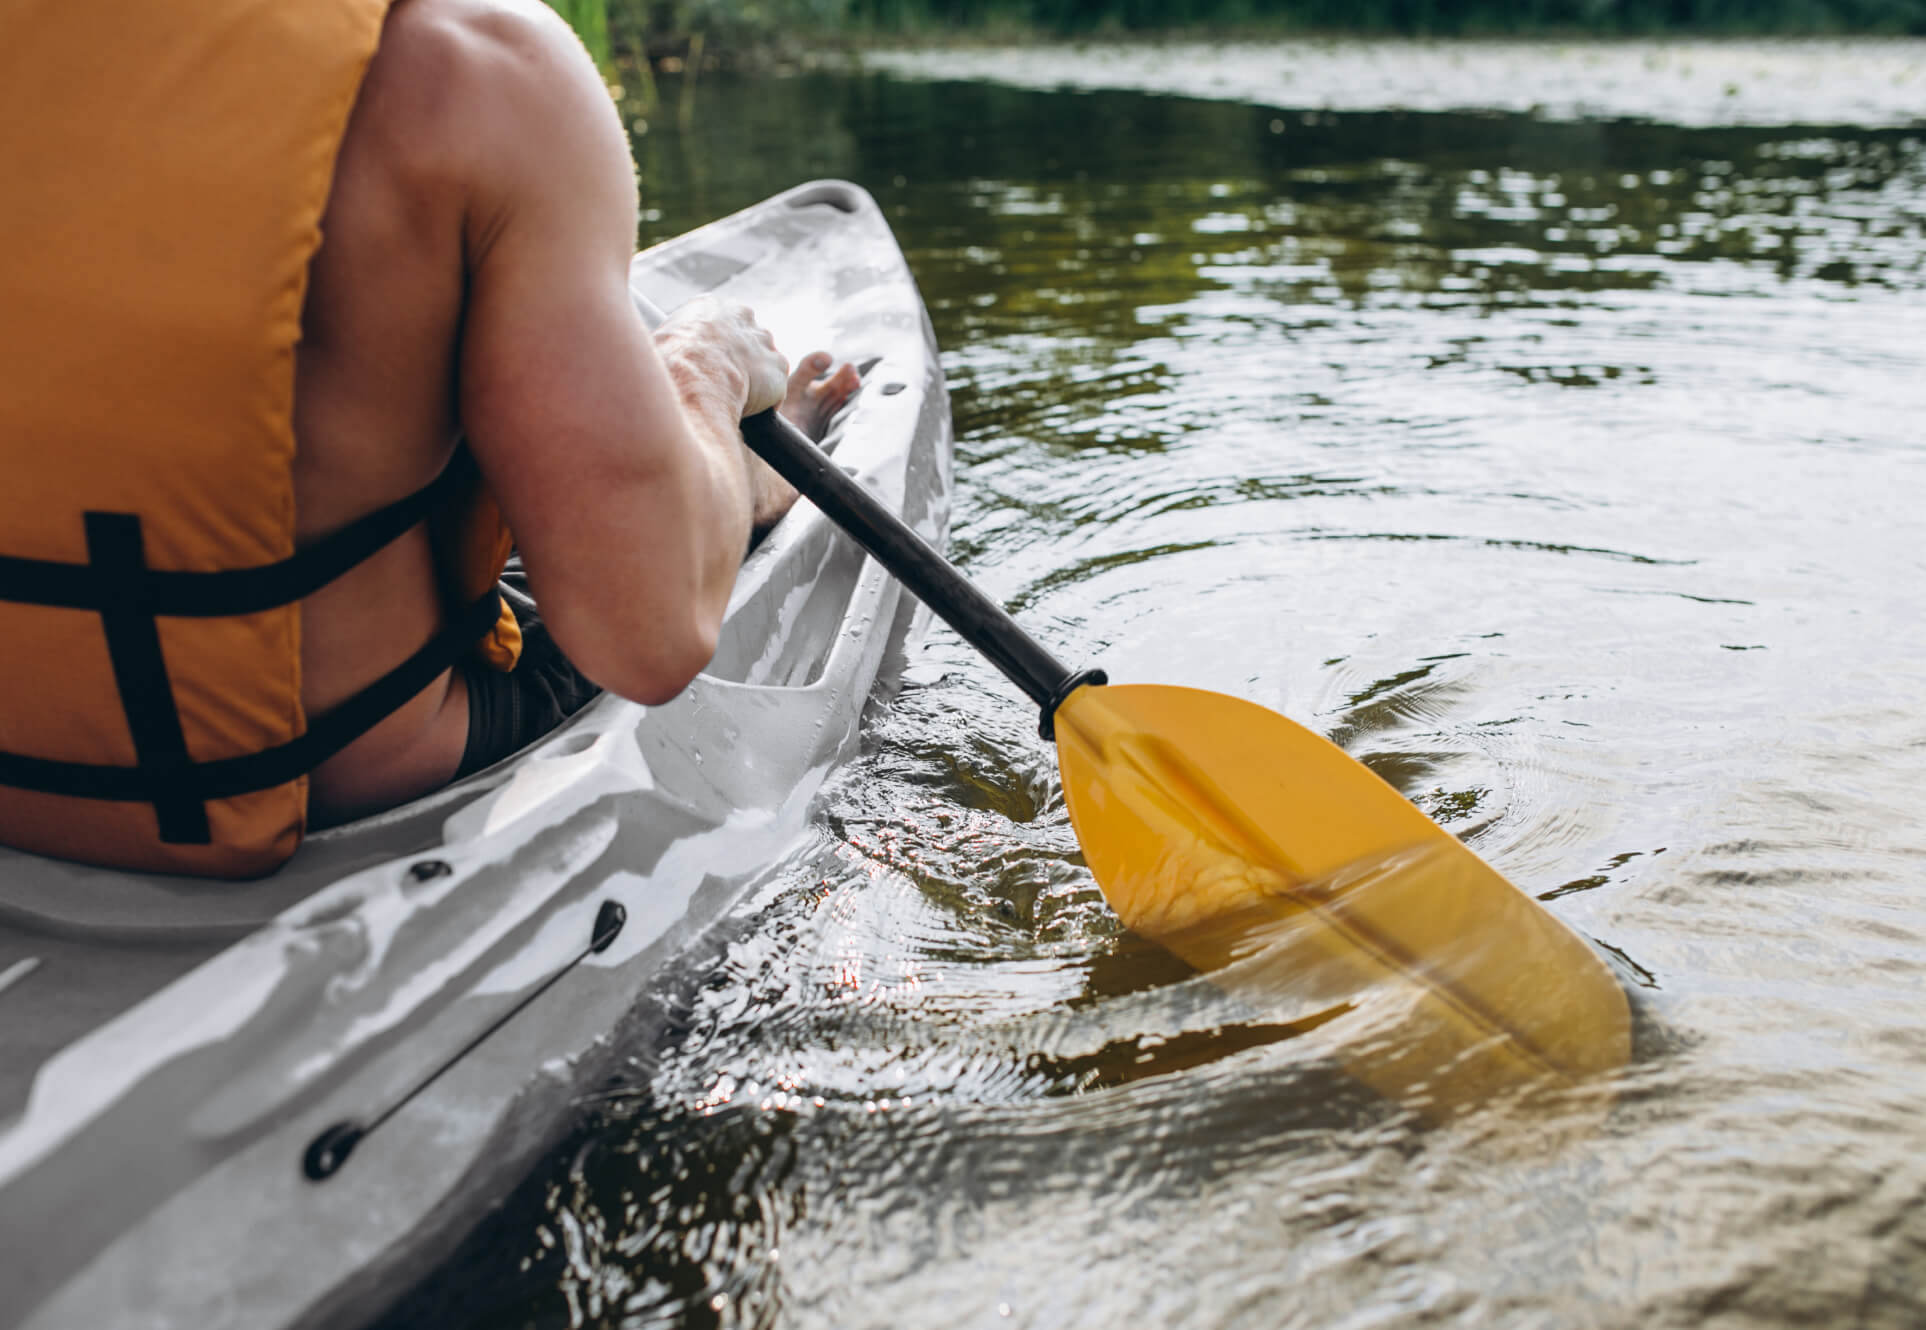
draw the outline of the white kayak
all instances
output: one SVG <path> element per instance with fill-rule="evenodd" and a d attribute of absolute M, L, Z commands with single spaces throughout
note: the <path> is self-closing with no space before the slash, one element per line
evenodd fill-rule
<path fill-rule="evenodd" d="M 343 1327 L 369 1318 L 450 1247 L 570 1124 L 572 1100 L 605 1071 L 613 1050 L 652 1038 L 642 996 L 691 957 L 697 935 L 792 847 L 825 776 L 853 750 L 866 701 L 887 684 L 924 612 L 809 505 L 799 505 L 743 564 L 714 662 L 674 703 L 648 708 L 605 695 L 525 753 L 414 804 L 313 836 L 276 876 L 246 885 L 131 875 L 0 851 L 0 1327 Z M 791 358 L 820 347 L 867 367 L 864 387 L 824 440 L 836 459 L 929 540 L 946 536 L 951 460 L 949 409 L 930 326 L 907 267 L 875 202 L 855 185 L 811 183 L 636 256 L 632 288 L 664 307 L 709 290 L 748 302 Z"/>

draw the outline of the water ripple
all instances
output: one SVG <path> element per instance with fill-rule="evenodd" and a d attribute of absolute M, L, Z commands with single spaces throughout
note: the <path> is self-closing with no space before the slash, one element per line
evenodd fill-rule
<path fill-rule="evenodd" d="M 713 962 L 649 995 L 670 1034 L 634 1055 L 565 1150 L 393 1324 L 885 1326 L 1911 1325 L 1926 1319 L 1922 1116 L 1926 739 L 1926 447 L 1926 141 L 1916 128 L 1760 128 L 1246 106 L 1121 93 L 1024 93 L 977 84 L 825 79 L 773 83 L 637 144 L 664 234 L 748 201 L 798 166 L 871 184 L 905 243 L 944 346 L 960 433 L 955 552 L 970 574 L 1067 660 L 1248 697 L 1336 740 L 1594 944 L 1638 999 L 1634 1063 L 1607 1083 L 1547 1101 L 1491 1103 L 1441 1126 L 1372 1094 L 1344 1066 L 1397 1048 L 1382 997 L 1256 1010 L 1118 925 L 1084 868 L 1031 707 L 950 633 L 932 633 L 852 766 L 826 790 L 819 830 L 714 936 Z M 1863 101 L 1828 49 L 1810 54 L 1816 96 Z M 1652 96 L 1705 82 L 1673 69 Z M 1092 72 L 1054 53 L 1051 79 Z"/>

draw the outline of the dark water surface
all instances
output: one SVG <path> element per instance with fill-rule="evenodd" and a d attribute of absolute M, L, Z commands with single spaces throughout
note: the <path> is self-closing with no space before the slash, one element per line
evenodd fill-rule
<path fill-rule="evenodd" d="M 1189 683 L 1253 698 L 1337 739 L 1601 948 L 1642 998 L 1648 1028 L 1602 1122 L 1490 1110 L 1431 1125 L 1347 1080 L 1323 1044 L 1287 1037 L 1116 924 L 1081 865 L 1031 709 L 945 630 L 935 630 L 794 861 L 725 925 L 716 966 L 663 992 L 680 1037 L 644 1050 L 567 1146 L 393 1321 L 452 1326 L 1914 1326 L 1926 1321 L 1926 130 L 1710 129 L 1439 114 L 1305 114 L 1175 99 L 821 77 L 698 87 L 690 123 L 662 111 L 636 140 L 653 240 L 815 175 L 853 178 L 883 201 L 921 283 L 947 357 L 960 439 L 955 554 L 1067 658 L 1101 659 L 1118 679 Z"/>

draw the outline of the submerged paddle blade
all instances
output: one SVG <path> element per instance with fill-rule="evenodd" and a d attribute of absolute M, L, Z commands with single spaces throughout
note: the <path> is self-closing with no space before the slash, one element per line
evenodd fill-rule
<path fill-rule="evenodd" d="M 1255 1005 L 1284 997 L 1368 1007 L 1388 1022 L 1342 1058 L 1353 1074 L 1384 1093 L 1437 1109 L 1466 1106 L 1515 1085 L 1544 1080 L 1574 1081 L 1618 1067 L 1629 1058 L 1629 1009 L 1624 993 L 1599 958 L 1574 934 L 1376 776 L 1328 741 L 1258 705 L 1207 691 L 1150 684 L 1077 688 L 1053 717 L 1066 802 L 1086 858 L 1107 899 L 1128 927 L 1166 946 Z"/>

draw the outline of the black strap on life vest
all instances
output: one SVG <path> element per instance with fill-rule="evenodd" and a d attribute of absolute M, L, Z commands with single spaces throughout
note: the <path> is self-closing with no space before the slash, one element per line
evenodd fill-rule
<path fill-rule="evenodd" d="M 147 567 L 140 516 L 126 513 L 85 512 L 88 561 L 83 564 L 0 556 L 0 600 L 98 612 L 137 760 L 134 766 L 69 762 L 0 751 L 0 784 L 69 797 L 149 803 L 155 808 L 162 843 L 207 844 L 212 839 L 204 803 L 275 787 L 307 774 L 408 702 L 455 662 L 498 621 L 503 601 L 494 588 L 460 611 L 424 647 L 286 743 L 236 757 L 197 762 L 189 756 L 156 622 L 161 617 L 228 617 L 259 613 L 301 600 L 369 557 L 426 518 L 456 487 L 473 480 L 473 464 L 464 451 L 434 482 L 284 560 L 251 568 L 210 572 L 159 570 Z"/>

